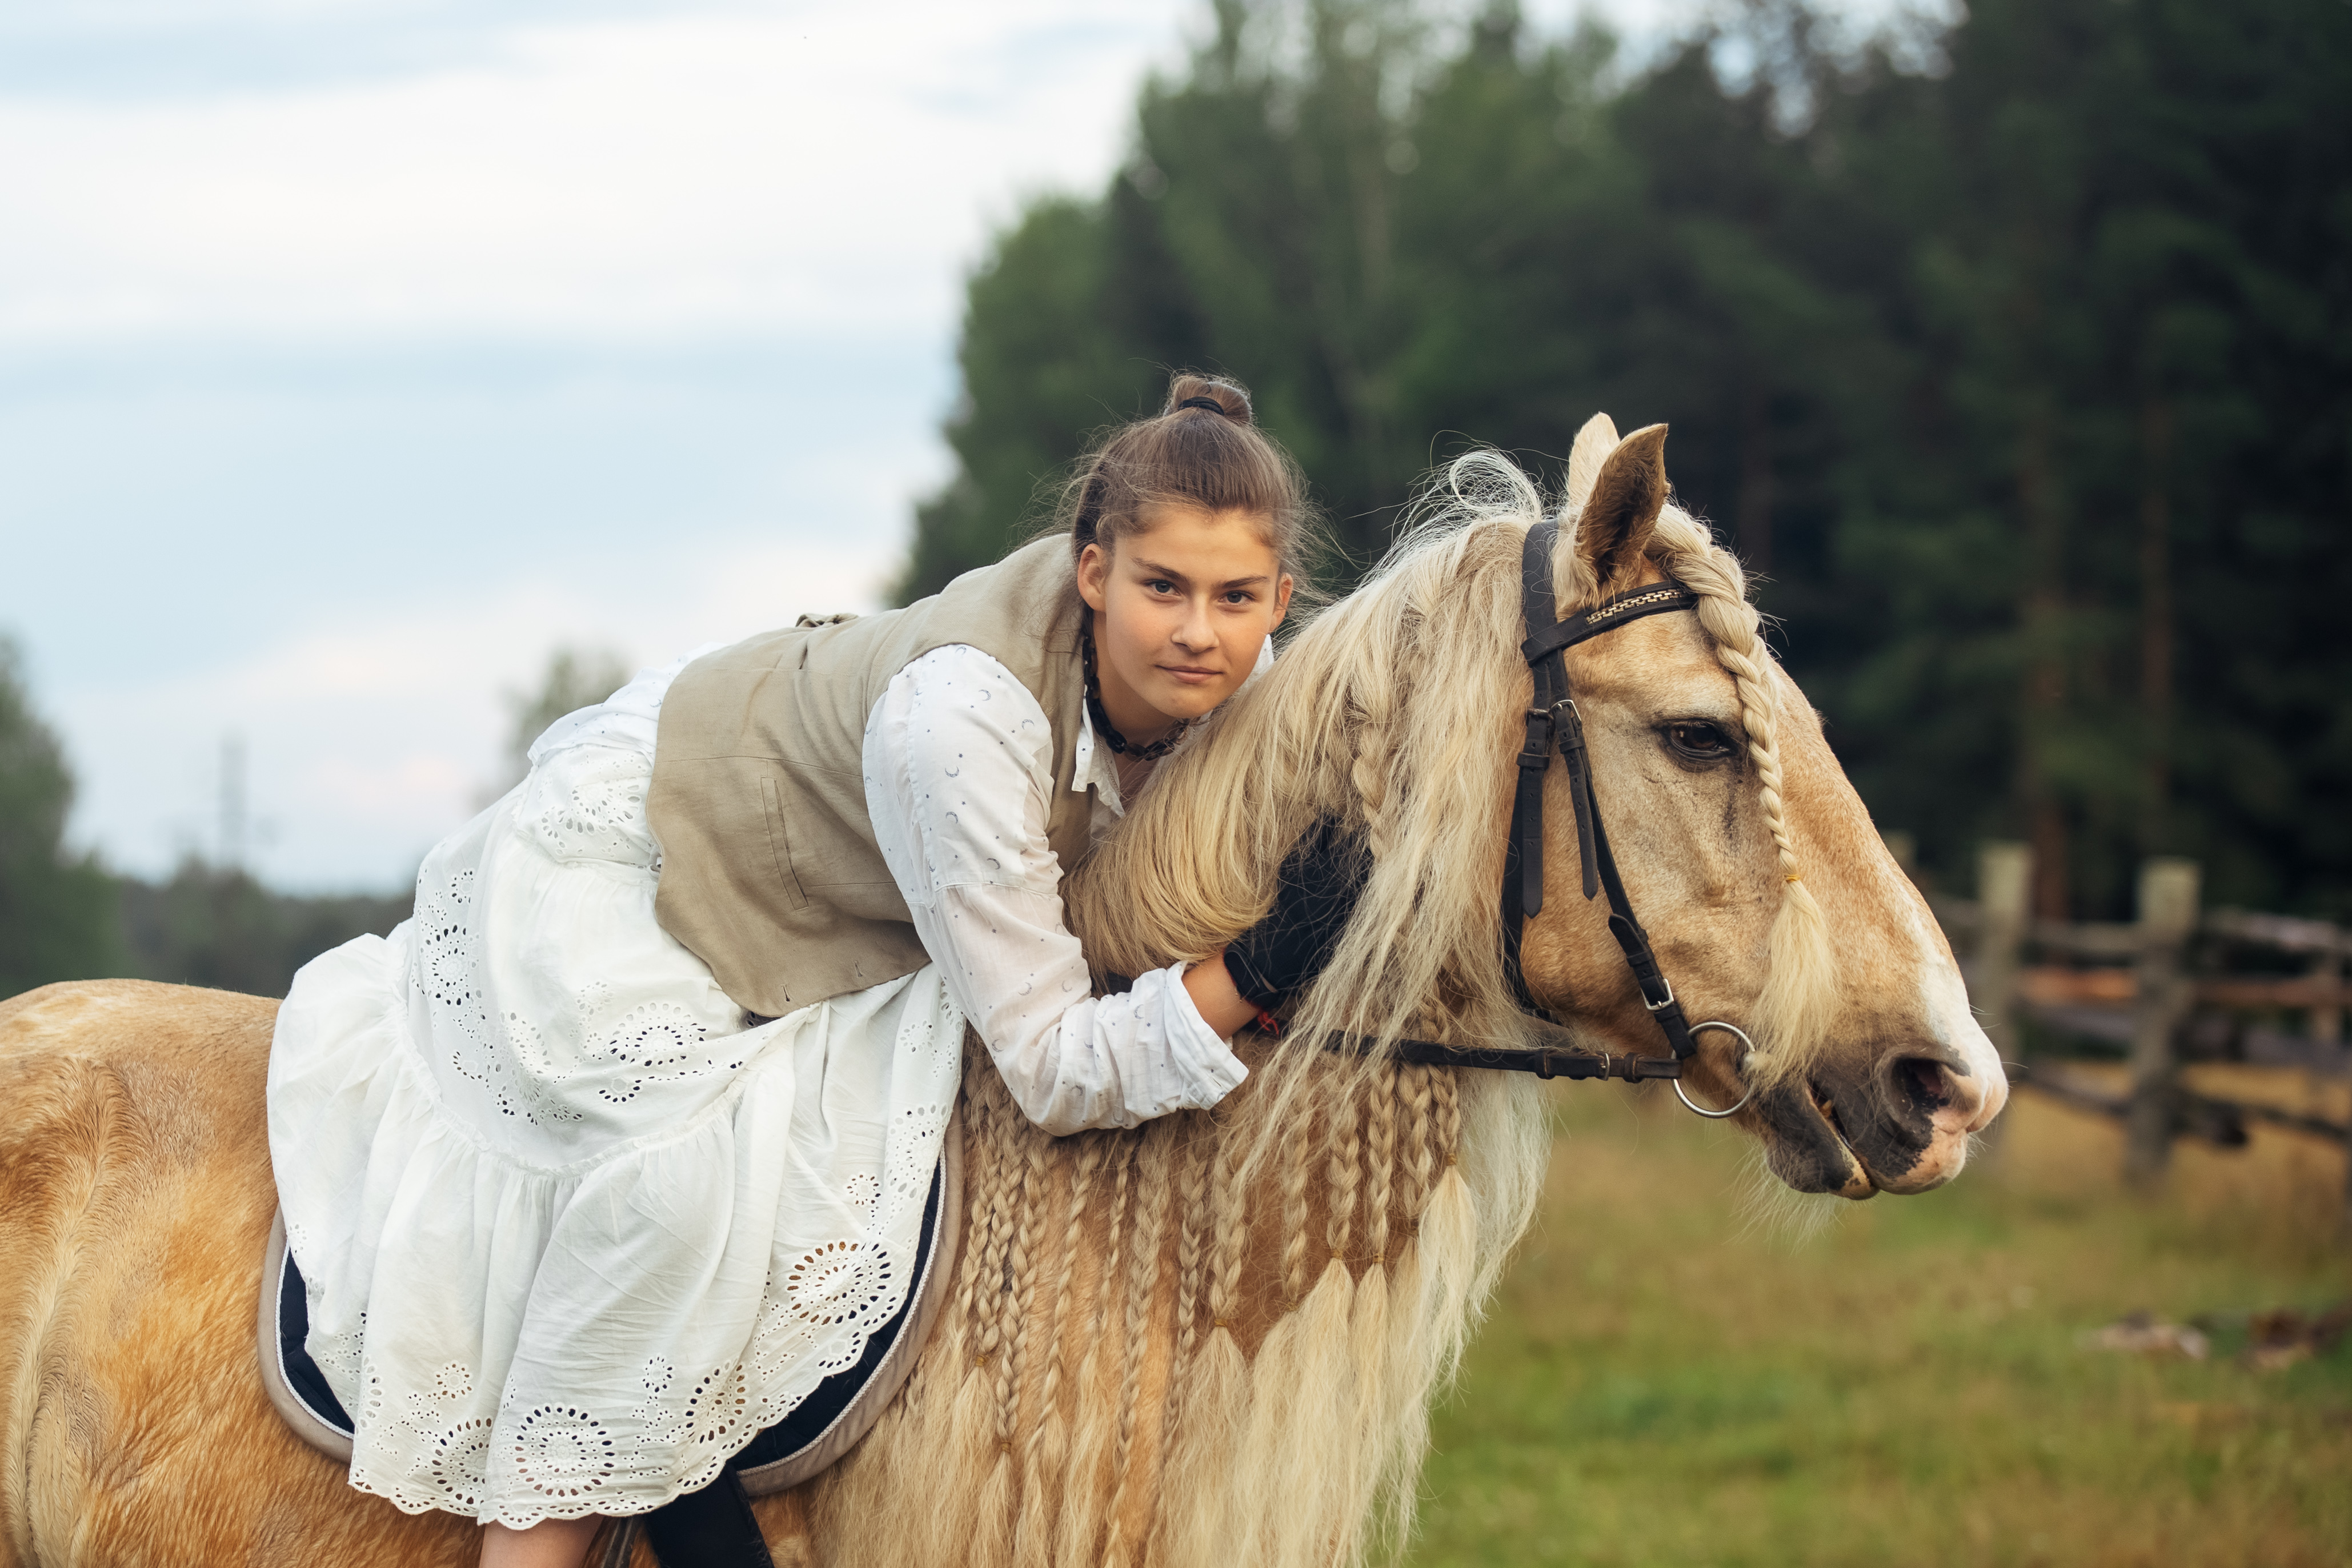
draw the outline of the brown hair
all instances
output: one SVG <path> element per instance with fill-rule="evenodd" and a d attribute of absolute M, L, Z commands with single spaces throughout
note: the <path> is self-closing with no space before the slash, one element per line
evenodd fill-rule
<path fill-rule="evenodd" d="M 1172 378 L 1162 412 L 1113 429 L 1075 464 L 1055 515 L 1055 528 L 1070 532 L 1074 555 L 1094 543 L 1112 551 L 1119 539 L 1140 529 L 1142 511 L 1156 504 L 1190 504 L 1213 512 L 1236 509 L 1258 516 L 1282 570 L 1303 581 L 1313 519 L 1302 471 L 1285 450 L 1254 423 L 1248 393 L 1237 382 L 1181 371 Z"/>

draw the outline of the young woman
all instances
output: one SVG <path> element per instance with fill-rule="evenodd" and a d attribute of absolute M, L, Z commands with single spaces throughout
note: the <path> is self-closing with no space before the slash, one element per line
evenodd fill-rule
<path fill-rule="evenodd" d="M 1297 469 L 1254 424 L 1241 388 L 1180 376 L 1162 413 L 1118 429 L 1080 465 L 1063 507 L 1068 527 L 900 612 L 811 622 L 656 671 L 546 732 L 524 783 L 426 857 L 412 922 L 324 955 L 301 972 L 279 1017 L 269 1079 L 271 1149 L 290 1247 L 309 1295 L 309 1349 L 356 1427 L 351 1483 L 406 1508 L 457 1511 L 485 1523 L 484 1563 L 577 1563 L 600 1515 L 641 1512 L 709 1482 L 732 1455 L 858 1354 L 900 1304 L 970 1025 L 1026 1113 L 1057 1134 L 1213 1105 L 1245 1075 L 1227 1042 L 1238 1027 L 1309 980 L 1327 956 L 1346 902 L 1292 895 L 1217 960 L 1143 975 L 1123 994 L 1093 996 L 1087 960 L 1062 922 L 1058 878 L 1149 782 L 1154 765 L 1264 664 L 1292 597 L 1305 505 Z"/>

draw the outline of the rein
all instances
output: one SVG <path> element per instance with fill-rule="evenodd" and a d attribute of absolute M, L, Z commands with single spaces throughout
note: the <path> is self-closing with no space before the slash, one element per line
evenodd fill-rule
<path fill-rule="evenodd" d="M 1526 712 L 1526 742 L 1517 758 L 1517 785 L 1501 889 L 1505 969 L 1522 1010 L 1550 1024 L 1559 1022 L 1537 1003 L 1526 982 L 1520 957 L 1526 922 L 1541 913 L 1544 903 L 1543 787 L 1555 749 L 1567 766 L 1585 899 L 1606 894 L 1609 927 L 1633 972 L 1645 1006 L 1670 1046 L 1672 1057 L 1613 1056 L 1544 1047 L 1530 1051 L 1461 1047 L 1418 1040 L 1396 1040 L 1387 1053 L 1402 1063 L 1532 1072 L 1544 1079 L 1669 1080 L 1687 1108 L 1707 1118 L 1727 1117 L 1745 1106 L 1753 1091 L 1727 1109 L 1712 1110 L 1691 1100 L 1680 1082 L 1684 1064 L 1696 1051 L 1696 1036 L 1712 1030 L 1731 1033 L 1752 1053 L 1752 1040 L 1736 1026 L 1719 1019 L 1691 1025 L 1630 904 L 1596 803 L 1582 721 L 1572 695 L 1564 658 L 1566 649 L 1644 617 L 1693 609 L 1700 595 L 1671 580 L 1631 590 L 1562 621 L 1556 612 L 1551 557 L 1559 526 L 1549 518 L 1529 529 L 1522 549 L 1522 600 L 1527 635 L 1519 649 L 1531 668 L 1534 698 Z M 1365 1055 L 1377 1048 L 1371 1040 L 1333 1035 L 1325 1048 Z"/>

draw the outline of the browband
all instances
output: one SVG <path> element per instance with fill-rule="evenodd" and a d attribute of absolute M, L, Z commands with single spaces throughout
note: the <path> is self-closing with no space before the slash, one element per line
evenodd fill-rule
<path fill-rule="evenodd" d="M 1670 580 L 1637 588 L 1531 634 L 1521 643 L 1521 652 L 1530 664 L 1638 618 L 1695 607 L 1701 597 L 1695 591 Z"/>

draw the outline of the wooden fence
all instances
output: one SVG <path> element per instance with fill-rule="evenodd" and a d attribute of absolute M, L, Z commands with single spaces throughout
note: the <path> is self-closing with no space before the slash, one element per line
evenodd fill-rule
<path fill-rule="evenodd" d="M 2248 1122 L 2259 1121 L 2352 1147 L 2346 1124 L 2282 1107 L 2197 1094 L 2181 1082 L 2184 1060 L 2221 1059 L 2296 1067 L 2325 1075 L 2352 1075 L 2344 1027 L 2352 998 L 2352 931 L 2326 922 L 2200 905 L 2200 866 L 2186 859 L 2151 858 L 2139 871 L 2137 920 L 2128 924 L 2057 922 L 2031 915 L 2032 851 L 2021 843 L 1991 842 L 1979 849 L 1977 900 L 1929 899 L 1956 951 L 1967 956 L 1971 999 L 2021 1085 L 2117 1117 L 2126 1125 L 2126 1171 L 2135 1181 L 2151 1182 L 2164 1172 L 2174 1139 L 2187 1134 L 2227 1145 L 2244 1144 Z M 2116 1096 L 2064 1065 L 2086 1045 L 2103 1046 L 2129 1062 L 2129 1092 Z M 2346 1225 L 2352 1233 L 2352 1159 L 2347 1159 Z M 1907 844 L 1890 835 L 1898 860 L 1908 862 Z"/>

